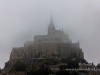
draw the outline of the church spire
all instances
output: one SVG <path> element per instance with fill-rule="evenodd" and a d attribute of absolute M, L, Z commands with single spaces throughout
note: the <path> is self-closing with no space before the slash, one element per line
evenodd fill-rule
<path fill-rule="evenodd" d="M 54 26 L 52 13 L 51 11 L 50 23 L 48 28 L 50 29 L 54 29 L 55 31 L 55 26 Z"/>
<path fill-rule="evenodd" d="M 54 26 L 53 19 L 52 13 L 51 11 L 50 23 L 50 25 Z"/>
<path fill-rule="evenodd" d="M 52 11 L 51 13 L 50 22 L 54 22 L 53 21 Z"/>
<path fill-rule="evenodd" d="M 78 39 L 78 43 L 77 41 L 79 48 L 80 46 L 79 40 Z"/>
<path fill-rule="evenodd" d="M 48 34 L 52 34 L 53 31 L 54 33 L 55 27 L 53 21 L 53 17 L 51 12 L 50 22 L 48 28 Z"/>

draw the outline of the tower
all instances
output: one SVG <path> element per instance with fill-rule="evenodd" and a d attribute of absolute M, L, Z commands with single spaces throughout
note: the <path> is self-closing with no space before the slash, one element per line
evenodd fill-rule
<path fill-rule="evenodd" d="M 52 13 L 51 12 L 50 22 L 48 28 L 48 35 L 52 35 L 53 31 L 54 33 L 55 27 L 53 21 Z"/>
<path fill-rule="evenodd" d="M 77 45 L 78 43 L 78 47 L 80 47 L 80 44 L 78 39 Z"/>

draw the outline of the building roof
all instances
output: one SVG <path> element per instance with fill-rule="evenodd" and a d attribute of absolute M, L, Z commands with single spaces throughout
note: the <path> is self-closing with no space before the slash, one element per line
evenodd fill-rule
<path fill-rule="evenodd" d="M 48 38 L 48 36 L 46 35 L 35 35 L 34 39 L 35 38 L 40 39 Z"/>
<path fill-rule="evenodd" d="M 43 41 L 45 44 L 46 42 L 53 43 L 59 43 L 59 41 Z"/>

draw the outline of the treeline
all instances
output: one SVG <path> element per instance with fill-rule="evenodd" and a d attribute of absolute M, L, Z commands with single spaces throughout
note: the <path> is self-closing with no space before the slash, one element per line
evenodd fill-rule
<path fill-rule="evenodd" d="M 42 61 L 35 62 L 27 65 L 20 61 L 17 61 L 12 67 L 9 72 L 10 73 L 12 73 L 22 71 L 26 73 L 28 75 L 41 75 L 39 74 L 44 75 L 54 74 L 57 75 L 78 75 L 78 72 L 72 71 L 74 72 L 68 71 L 66 71 L 66 67 L 67 69 L 78 68 L 79 68 L 79 63 L 81 60 L 82 63 L 86 63 L 88 62 L 84 59 L 78 59 L 78 58 L 74 60 L 71 59 L 73 58 L 69 58 L 65 59 L 59 60 L 54 59 L 50 59 Z M 57 72 L 54 72 L 48 67 L 45 65 L 56 65 L 60 63 L 67 63 L 67 65 L 61 65 L 59 68 L 61 69 Z M 7 68 L 7 65 L 6 66 Z"/>

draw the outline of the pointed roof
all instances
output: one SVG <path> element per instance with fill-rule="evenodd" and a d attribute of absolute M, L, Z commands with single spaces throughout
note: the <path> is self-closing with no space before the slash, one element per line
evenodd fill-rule
<path fill-rule="evenodd" d="M 50 22 L 49 27 L 51 30 L 52 28 L 55 29 L 55 27 L 53 21 L 53 17 L 51 12 Z"/>
<path fill-rule="evenodd" d="M 53 20 L 52 11 L 51 13 L 50 22 L 54 23 L 53 22 Z"/>
<path fill-rule="evenodd" d="M 79 39 L 77 43 L 78 44 L 79 48 L 80 46 Z"/>

